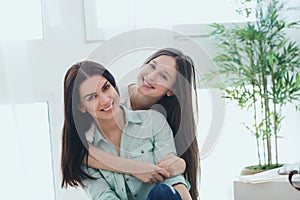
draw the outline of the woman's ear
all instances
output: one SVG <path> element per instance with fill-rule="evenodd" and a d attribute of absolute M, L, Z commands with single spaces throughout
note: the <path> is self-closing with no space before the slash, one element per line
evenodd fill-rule
<path fill-rule="evenodd" d="M 172 90 L 170 90 L 165 94 L 168 96 L 173 96 L 174 94 Z"/>
<path fill-rule="evenodd" d="M 78 110 L 83 113 L 86 113 L 86 109 L 83 105 L 79 104 L 77 107 Z"/>

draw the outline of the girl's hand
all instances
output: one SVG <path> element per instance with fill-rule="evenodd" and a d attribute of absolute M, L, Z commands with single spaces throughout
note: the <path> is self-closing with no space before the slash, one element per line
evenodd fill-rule
<path fill-rule="evenodd" d="M 103 151 L 91 145 L 90 144 L 89 149 L 88 163 L 85 163 L 85 159 L 83 160 L 83 164 L 86 164 L 91 167 L 120 173 L 124 173 L 129 174 L 135 177 L 145 183 L 153 183 L 162 182 L 165 178 L 169 178 L 170 174 L 167 170 L 162 167 L 160 167 L 151 163 L 142 162 L 133 160 L 127 159 L 113 155 Z"/>
<path fill-rule="evenodd" d="M 157 163 L 157 167 L 158 166 L 164 169 L 169 172 L 170 176 L 170 177 L 175 176 L 181 174 L 185 171 L 186 164 L 184 160 L 176 155 L 170 154 L 165 158 L 161 160 Z"/>
<path fill-rule="evenodd" d="M 168 171 L 166 169 L 162 168 L 150 163 L 147 163 L 141 162 L 137 168 L 136 171 L 131 173 L 131 175 L 142 181 L 144 183 L 150 184 L 154 183 L 161 182 L 166 178 L 170 177 L 170 175 Z"/>

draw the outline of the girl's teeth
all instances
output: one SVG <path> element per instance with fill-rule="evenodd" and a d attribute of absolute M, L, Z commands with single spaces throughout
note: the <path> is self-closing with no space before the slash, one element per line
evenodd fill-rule
<path fill-rule="evenodd" d="M 148 87 L 155 88 L 153 86 L 148 83 L 149 82 L 144 81 L 144 84 L 148 86 Z"/>

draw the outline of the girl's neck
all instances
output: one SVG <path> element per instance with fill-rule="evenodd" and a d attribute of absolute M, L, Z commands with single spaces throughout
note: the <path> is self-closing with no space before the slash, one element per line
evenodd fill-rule
<path fill-rule="evenodd" d="M 132 110 L 146 110 L 151 108 L 160 98 L 153 98 L 146 96 L 145 96 L 138 91 L 136 85 L 137 84 L 133 84 L 129 86 L 128 87 L 129 94 L 130 100 L 130 102 Z"/>

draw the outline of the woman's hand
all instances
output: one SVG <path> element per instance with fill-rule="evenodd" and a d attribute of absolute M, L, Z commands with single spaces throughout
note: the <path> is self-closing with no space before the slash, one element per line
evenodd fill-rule
<path fill-rule="evenodd" d="M 150 184 L 154 183 L 161 182 L 166 178 L 169 178 L 170 176 L 169 172 L 166 169 L 162 168 L 150 163 L 140 162 L 134 173 L 133 171 L 131 174 L 131 175 L 135 177 L 145 183 Z"/>
<path fill-rule="evenodd" d="M 165 158 L 161 160 L 157 163 L 157 167 L 158 166 L 168 171 L 170 175 L 170 177 L 175 176 L 181 174 L 185 171 L 186 165 L 185 161 L 181 158 L 175 155 L 171 154 Z"/>

